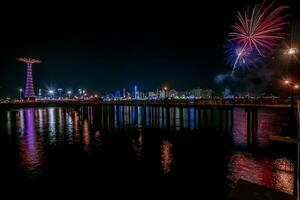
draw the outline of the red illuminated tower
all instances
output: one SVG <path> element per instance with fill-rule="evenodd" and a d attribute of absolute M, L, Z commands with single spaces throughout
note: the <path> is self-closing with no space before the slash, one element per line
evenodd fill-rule
<path fill-rule="evenodd" d="M 25 94 L 25 99 L 31 100 L 35 99 L 34 86 L 33 86 L 32 69 L 32 64 L 36 64 L 41 63 L 41 61 L 36 59 L 30 58 L 17 58 L 18 61 L 26 63 L 27 69 L 26 79 Z"/>

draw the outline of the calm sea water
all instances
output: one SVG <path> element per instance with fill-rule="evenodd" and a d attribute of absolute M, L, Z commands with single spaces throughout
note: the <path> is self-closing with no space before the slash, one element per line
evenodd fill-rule
<path fill-rule="evenodd" d="M 227 125 L 220 122 L 220 115 L 217 110 L 208 113 L 198 112 L 192 108 L 183 110 L 183 127 L 180 126 L 180 114 L 178 109 L 170 108 L 170 122 L 166 118 L 166 114 L 162 114 L 162 108 L 157 108 L 154 113 L 151 107 L 146 108 L 146 115 L 141 107 L 130 107 L 94 109 L 90 107 L 71 108 L 67 107 L 52 107 L 48 108 L 32 108 L 4 111 L 0 111 L 0 118 L 1 182 L 12 188 L 19 189 L 26 188 L 29 193 L 37 188 L 51 188 L 52 192 L 57 192 L 56 188 L 70 188 L 79 190 L 83 187 L 102 193 L 107 193 L 108 189 L 113 189 L 116 193 L 121 192 L 131 195 L 141 191 L 145 195 L 149 194 L 156 196 L 164 195 L 168 197 L 182 194 L 201 197 L 207 195 L 213 198 L 225 198 L 240 178 L 291 194 L 293 190 L 294 161 L 289 156 L 272 154 L 268 149 L 268 140 L 271 135 L 280 135 L 284 118 L 281 111 L 271 110 L 259 110 L 258 147 L 252 149 L 247 148 L 246 115 L 244 109 L 234 109 L 233 122 Z M 133 190 L 123 189 L 129 187 Z"/>

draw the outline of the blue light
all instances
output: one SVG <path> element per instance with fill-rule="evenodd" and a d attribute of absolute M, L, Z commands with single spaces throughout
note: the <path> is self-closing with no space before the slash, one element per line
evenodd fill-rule
<path fill-rule="evenodd" d="M 134 99 L 137 99 L 137 86 L 135 84 L 134 89 Z"/>

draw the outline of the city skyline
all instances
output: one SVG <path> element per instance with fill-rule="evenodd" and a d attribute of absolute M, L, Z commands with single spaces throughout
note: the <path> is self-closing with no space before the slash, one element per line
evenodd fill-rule
<path fill-rule="evenodd" d="M 150 99 L 173 98 L 211 98 L 219 96 L 220 97 L 226 96 L 226 94 L 216 94 L 212 89 L 196 87 L 197 88 L 191 88 L 187 90 L 177 90 L 166 85 L 160 88 L 156 88 L 151 90 L 144 90 L 140 88 L 136 85 L 135 86 L 114 90 L 116 91 L 92 91 L 87 88 L 58 88 L 37 88 L 38 94 L 31 97 L 38 99 L 71 99 L 82 98 L 87 99 L 92 98 L 113 99 Z M 21 99 L 26 98 L 25 88 L 18 88 L 15 95 L 7 98 L 17 99 Z"/>

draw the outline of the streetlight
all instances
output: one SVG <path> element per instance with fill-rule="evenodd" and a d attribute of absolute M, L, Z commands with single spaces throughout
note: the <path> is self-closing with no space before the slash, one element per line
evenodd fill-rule
<path fill-rule="evenodd" d="M 83 96 L 83 100 L 87 95 L 86 92 L 87 91 L 83 89 L 82 92 Z"/>
<path fill-rule="evenodd" d="M 62 88 L 58 88 L 59 97 L 61 100 L 63 89 Z"/>
<path fill-rule="evenodd" d="M 287 85 L 291 83 L 290 82 L 289 80 L 285 80 L 284 83 L 285 84 Z"/>
<path fill-rule="evenodd" d="M 297 160 L 295 166 L 296 172 L 293 174 L 295 174 L 294 183 L 294 192 L 297 197 L 297 199 L 300 199 L 299 196 L 299 178 L 300 170 L 299 172 L 300 160 L 300 146 L 299 142 L 300 138 L 300 132 L 298 131 L 297 130 L 297 119 L 295 115 L 294 96 L 294 90 L 298 90 L 299 89 L 299 85 L 295 84 L 292 84 L 293 88 L 291 90 L 291 120 L 292 130 L 293 132 L 296 136 L 298 142 L 297 143 Z M 294 74 L 293 71 L 293 65 L 296 64 L 297 60 L 297 56 L 299 53 L 298 49 L 293 47 L 294 48 L 291 48 L 287 49 L 286 54 L 288 54 L 289 58 L 290 75 L 291 79 Z"/>
<path fill-rule="evenodd" d="M 78 89 L 78 91 L 80 99 L 82 98 L 82 89 Z"/>
<path fill-rule="evenodd" d="M 38 93 L 39 99 L 41 99 L 42 93 L 42 89 L 38 89 Z"/>
<path fill-rule="evenodd" d="M 23 90 L 21 87 L 19 90 L 19 97 L 21 100 L 22 96 Z"/>
<path fill-rule="evenodd" d="M 54 91 L 53 90 L 49 90 L 48 92 L 50 96 L 50 98 L 53 98 Z"/>
<path fill-rule="evenodd" d="M 299 178 L 300 170 L 299 172 L 300 158 L 300 147 L 299 140 L 300 138 L 299 131 L 297 131 L 297 119 L 295 115 L 295 101 L 294 103 L 295 96 L 294 92 L 299 89 L 299 85 L 295 83 L 293 68 L 294 66 L 292 65 L 296 64 L 297 58 L 297 54 L 298 56 L 299 52 L 297 48 L 292 47 L 292 48 L 287 49 L 285 53 L 288 56 L 289 60 L 289 70 L 291 82 L 290 80 L 285 80 L 284 83 L 289 86 L 290 90 L 291 98 L 291 104 L 290 117 L 289 122 L 290 130 L 292 133 L 292 137 L 293 137 L 297 138 L 298 142 L 297 143 L 297 160 L 295 165 L 295 169 L 294 186 L 294 192 L 297 197 L 298 200 L 299 198 L 299 193 L 298 188 L 299 182 Z"/>
<path fill-rule="evenodd" d="M 297 48 L 293 47 L 286 49 L 286 54 L 288 55 L 289 59 L 289 68 L 291 81 L 285 81 L 286 84 L 291 84 L 292 82 L 292 87 L 290 88 L 291 96 L 291 116 L 293 119 L 295 114 L 295 110 L 294 99 L 295 101 L 294 89 L 298 89 L 294 87 L 296 85 L 293 82 L 297 81 L 293 79 L 294 75 L 293 70 L 293 65 L 295 61 L 295 56 L 299 53 Z"/>
<path fill-rule="evenodd" d="M 293 47 L 288 49 L 287 48 L 286 54 L 291 55 L 296 55 L 298 53 L 298 49 Z"/>
<path fill-rule="evenodd" d="M 167 94 L 168 88 L 167 86 L 164 86 L 163 89 L 165 93 L 165 98 L 167 98 Z"/>
<path fill-rule="evenodd" d="M 69 90 L 68 92 L 67 90 L 68 98 L 70 99 L 72 93 L 73 92 Z"/>

